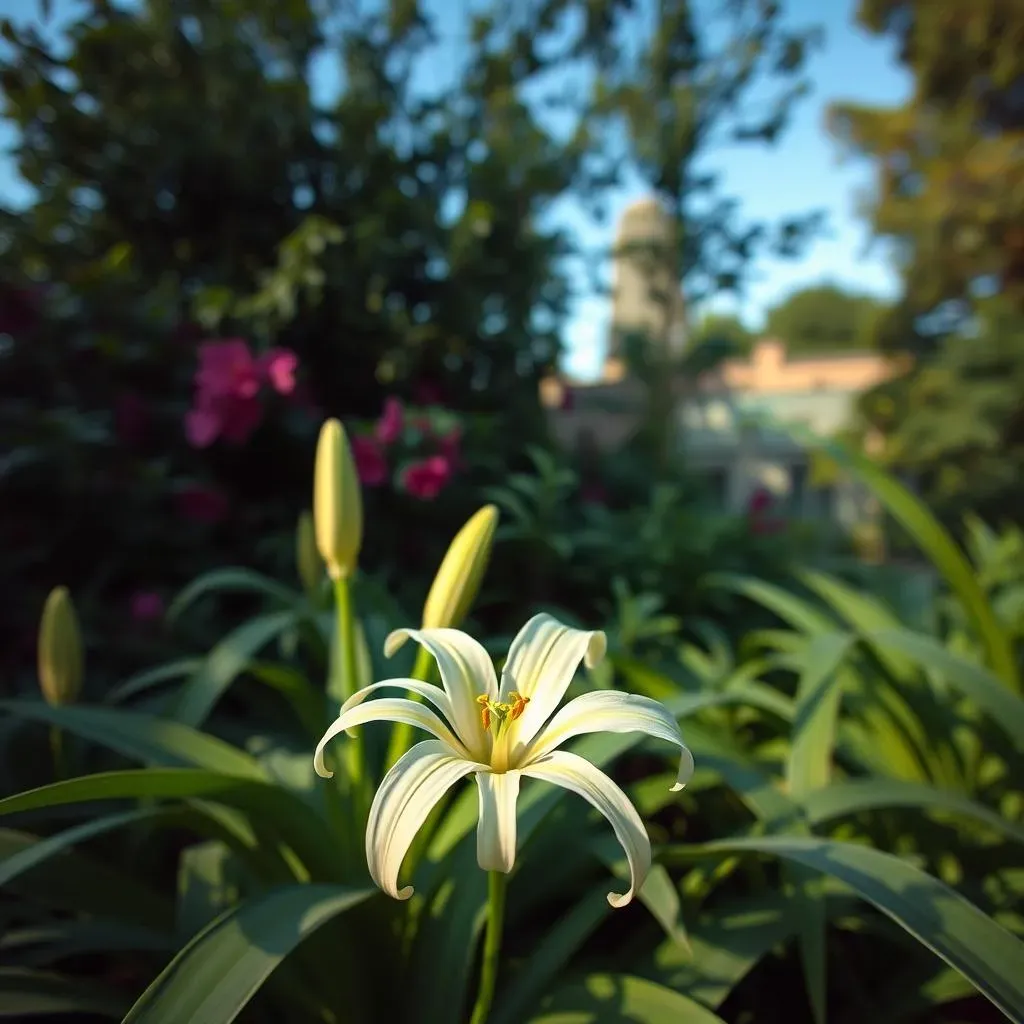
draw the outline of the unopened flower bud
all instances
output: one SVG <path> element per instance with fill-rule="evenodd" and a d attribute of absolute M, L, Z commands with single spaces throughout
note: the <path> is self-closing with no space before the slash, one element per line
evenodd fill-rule
<path fill-rule="evenodd" d="M 424 628 L 458 627 L 466 616 L 479 591 L 490 555 L 498 519 L 498 509 L 493 505 L 487 505 L 474 514 L 465 524 L 452 541 L 432 584 L 424 606 L 422 624 Z"/>
<path fill-rule="evenodd" d="M 38 673 L 40 688 L 46 702 L 53 706 L 73 703 L 80 693 L 84 674 L 84 654 L 77 616 L 67 588 L 62 586 L 56 588 L 49 594 L 42 613 L 38 639 Z"/>
<path fill-rule="evenodd" d="M 349 444 L 341 423 L 336 419 L 329 419 L 321 427 L 316 454 L 313 507 L 316 544 L 332 579 L 346 578 L 352 575 L 356 569 L 362 537 L 362 504 L 359 480 Z"/>

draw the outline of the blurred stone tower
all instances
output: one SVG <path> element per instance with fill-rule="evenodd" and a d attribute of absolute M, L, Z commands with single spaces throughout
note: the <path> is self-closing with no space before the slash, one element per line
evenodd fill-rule
<path fill-rule="evenodd" d="M 623 213 L 617 230 L 613 260 L 612 312 L 608 350 L 603 376 L 606 381 L 620 380 L 625 374 L 625 342 L 631 334 L 644 334 L 657 344 L 665 344 L 669 358 L 681 356 L 686 346 L 686 330 L 685 307 L 678 278 L 677 236 L 672 219 L 656 199 L 646 198 L 631 204 Z"/>

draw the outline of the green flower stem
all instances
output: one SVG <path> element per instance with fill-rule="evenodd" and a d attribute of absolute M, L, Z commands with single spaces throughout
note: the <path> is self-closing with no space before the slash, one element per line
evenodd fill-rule
<path fill-rule="evenodd" d="M 338 634 L 338 656 L 340 660 L 342 701 L 346 700 L 356 692 L 358 677 L 356 637 L 356 623 L 349 579 L 340 577 L 333 580 Z M 362 733 L 357 728 L 346 743 L 347 767 L 354 795 L 365 789 Z"/>
<path fill-rule="evenodd" d="M 481 968 L 479 989 L 470 1024 L 485 1024 L 490 1012 L 496 984 L 504 917 L 507 877 L 503 872 L 490 871 L 488 875 L 488 914 Z"/>
<path fill-rule="evenodd" d="M 390 768 L 412 745 L 413 733 L 413 727 L 406 723 L 395 723 L 392 731 L 387 754 L 386 767 Z M 423 647 L 419 647 L 411 677 L 424 682 L 431 682 L 434 660 L 429 652 Z M 408 694 L 409 699 L 417 702 L 421 699 L 418 694 Z"/>

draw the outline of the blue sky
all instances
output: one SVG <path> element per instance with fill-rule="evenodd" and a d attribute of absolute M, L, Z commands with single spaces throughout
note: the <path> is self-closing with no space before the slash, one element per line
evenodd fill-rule
<path fill-rule="evenodd" d="M 744 215 L 750 218 L 771 220 L 816 208 L 828 210 L 828 231 L 799 260 L 759 259 L 751 284 L 739 301 L 727 297 L 711 303 L 711 308 L 738 312 L 751 327 L 758 326 L 765 309 L 796 289 L 825 279 L 885 296 L 895 294 L 896 280 L 882 247 L 871 243 L 866 225 L 857 213 L 858 196 L 871 186 L 872 168 L 861 161 L 842 160 L 839 148 L 824 130 L 825 108 L 838 99 L 884 104 L 899 102 L 909 89 L 909 78 L 895 65 L 891 44 L 857 30 L 852 19 L 857 0 L 787 0 L 784 6 L 791 23 L 820 23 L 825 29 L 825 43 L 809 65 L 813 91 L 802 103 L 788 131 L 774 148 L 736 147 L 720 150 L 707 159 L 706 166 L 721 173 L 722 192 L 739 198 Z M 567 371 L 586 378 L 597 373 L 603 357 L 609 305 L 605 296 L 580 294 L 565 333 Z M 420 70 L 426 83 L 448 77 L 455 67 L 469 0 L 428 0 L 445 42 Z M 644 194 L 640 184 L 619 189 L 610 199 L 611 221 L 598 228 L 572 207 L 558 210 L 558 219 L 576 233 L 587 248 L 609 246 L 616 216 L 626 205 Z M 0 202 L 24 201 L 26 194 L 8 157 L 0 157 Z M 0 0 L 0 15 L 22 19 L 35 16 L 38 0 Z M 329 95 L 338 85 L 327 61 L 316 82 L 320 95 Z M 55 0 L 58 20 L 74 8 L 73 0 Z M 0 148 L 6 150 L 13 138 L 9 128 L 0 125 Z"/>

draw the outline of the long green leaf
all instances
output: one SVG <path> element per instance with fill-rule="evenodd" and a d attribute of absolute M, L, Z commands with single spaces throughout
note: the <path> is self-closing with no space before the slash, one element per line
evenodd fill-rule
<path fill-rule="evenodd" d="M 620 1024 L 624 1021 L 640 1021 L 652 1024 L 723 1024 L 722 1019 L 710 1010 L 689 998 L 646 979 L 621 975 L 590 975 L 579 982 L 569 985 L 555 993 L 542 1014 L 532 1018 L 530 1024 Z"/>
<path fill-rule="evenodd" d="M 956 761 L 955 744 L 943 735 L 942 723 L 937 720 L 941 712 L 923 686 L 915 660 L 890 648 L 873 647 L 881 670 L 879 679 L 854 677 L 863 693 L 860 714 L 874 734 L 878 756 L 884 757 L 886 773 L 915 778 L 919 781 L 941 773 L 942 767 Z M 833 577 L 811 571 L 797 572 L 799 579 L 834 608 L 862 638 L 878 631 L 902 628 L 902 623 L 884 603 L 872 596 L 862 593 Z"/>
<path fill-rule="evenodd" d="M 273 832 L 276 839 L 293 847 L 307 867 L 328 880 L 339 876 L 326 825 L 311 807 L 290 791 L 272 783 L 199 769 L 165 768 L 146 768 L 102 773 L 61 781 L 0 800 L 0 815 L 101 800 L 171 798 L 191 801 L 191 807 L 221 822 L 222 816 L 208 800 L 245 812 L 262 833 Z"/>
<path fill-rule="evenodd" d="M 166 682 L 183 678 L 197 671 L 204 661 L 200 658 L 186 658 L 156 666 L 132 676 L 106 694 L 103 702 L 107 704 L 117 704 L 140 693 L 145 692 Z"/>
<path fill-rule="evenodd" d="M 790 796 L 796 798 L 827 785 L 831 779 L 834 747 L 842 692 L 840 684 L 840 667 L 852 643 L 852 636 L 843 633 L 817 632 L 808 639 L 800 655 L 801 665 L 787 774 Z M 823 1024 L 827 1011 L 826 908 L 819 876 L 808 873 L 804 867 L 790 865 L 785 873 L 794 890 L 794 907 L 798 922 L 798 942 L 809 998 L 816 1021 Z"/>
<path fill-rule="evenodd" d="M 728 573 L 709 574 L 703 581 L 705 585 L 726 589 L 740 594 L 770 610 L 793 628 L 806 633 L 835 632 L 839 629 L 836 621 L 820 609 L 779 586 L 751 577 Z"/>
<path fill-rule="evenodd" d="M 126 1000 L 123 994 L 89 981 L 70 978 L 54 973 L 6 967 L 0 969 L 0 1018 L 21 1021 L 29 1017 L 58 1014 L 94 1014 L 118 1019 L 124 1011 Z"/>
<path fill-rule="evenodd" d="M 62 853 L 72 846 L 109 831 L 166 815 L 167 811 L 162 808 L 144 808 L 94 819 L 50 836 L 8 857 L 0 863 L 0 889 L 9 884 L 20 875 L 35 868 L 48 859 Z"/>
<path fill-rule="evenodd" d="M 274 689 L 289 702 L 296 717 L 311 738 L 317 742 L 328 724 L 328 704 L 323 690 L 317 690 L 303 673 L 289 666 L 273 663 L 255 662 L 249 665 L 248 670 L 253 677 Z"/>
<path fill-rule="evenodd" d="M 1003 729 L 1019 751 L 1024 751 L 1024 701 L 1000 682 L 998 678 L 981 665 L 954 654 L 939 642 L 929 637 L 907 630 L 891 630 L 876 631 L 869 638 L 870 642 L 884 648 L 897 650 L 914 659 L 920 664 L 941 674 L 949 685 L 957 689 L 991 717 Z"/>
<path fill-rule="evenodd" d="M 671 940 L 688 949 L 689 945 L 681 914 L 681 902 L 675 884 L 664 867 L 654 863 L 637 897 L 649 911 Z M 628 882 L 631 873 L 623 851 L 614 835 L 605 834 L 591 841 L 586 845 L 612 873 Z"/>
<path fill-rule="evenodd" d="M 208 572 L 187 585 L 176 597 L 167 612 L 168 622 L 176 619 L 192 604 L 201 597 L 213 592 L 247 592 L 256 593 L 290 607 L 294 607 L 302 602 L 299 594 L 268 577 L 249 569 L 229 567 Z"/>
<path fill-rule="evenodd" d="M 544 994 L 549 984 L 564 971 L 571 959 L 611 911 L 607 899 L 607 884 L 603 884 L 582 898 L 575 901 L 572 906 L 548 931 L 545 936 L 531 951 L 527 960 L 508 980 L 500 992 L 491 1015 L 489 1024 L 516 1024 L 527 1019 L 530 1011 Z"/>
<path fill-rule="evenodd" d="M 465 1019 L 463 1009 L 478 939 L 486 919 L 487 886 L 485 873 L 479 870 L 474 842 L 468 837 L 445 857 L 441 883 L 430 896 L 419 920 L 408 971 L 407 1018 L 428 1021 L 432 1024 L 455 1024 Z"/>
<path fill-rule="evenodd" d="M 274 787 L 202 769 L 174 768 L 146 768 L 100 773 L 64 780 L 17 794 L 0 800 L 0 816 L 58 806 L 104 800 L 134 798 L 187 798 L 222 794 L 230 790 L 239 790 L 246 786 L 257 793 Z"/>
<path fill-rule="evenodd" d="M 251 618 L 226 636 L 213 647 L 198 669 L 184 684 L 172 708 L 171 717 L 184 724 L 194 727 L 200 726 L 238 675 L 244 671 L 259 650 L 296 622 L 295 614 L 290 611 L 269 613 Z"/>
<path fill-rule="evenodd" d="M 795 798 L 827 785 L 831 778 L 833 754 L 842 689 L 836 684 L 837 672 L 852 643 L 852 638 L 849 634 L 821 633 L 810 639 L 801 655 L 802 669 L 798 685 L 790 754 L 787 765 L 787 779 L 790 792 Z"/>
<path fill-rule="evenodd" d="M 23 873 L 9 883 L 9 890 L 28 900 L 46 907 L 85 914 L 97 919 L 105 918 L 169 933 L 173 929 L 174 909 L 172 902 L 162 894 L 148 888 L 139 880 L 74 850 L 66 849 L 62 854 L 41 859 L 37 857 L 34 869 Z M 42 843 L 47 839 L 23 832 L 0 828 L 0 863 Z"/>
<path fill-rule="evenodd" d="M 1024 828 L 965 796 L 928 785 L 900 780 L 872 778 L 835 783 L 828 787 L 805 795 L 800 801 L 810 822 L 815 825 L 856 813 L 894 807 L 938 810 L 975 820 L 1019 843 L 1024 843 Z"/>
<path fill-rule="evenodd" d="M 38 968 L 73 956 L 94 953 L 156 952 L 170 956 L 177 949 L 178 943 L 173 935 L 149 929 L 106 921 L 68 919 L 53 924 L 8 931 L 0 942 L 0 957 L 14 961 L 18 966 Z"/>
<path fill-rule="evenodd" d="M 310 934 L 333 918 L 368 899 L 375 891 L 323 885 L 301 885 L 278 888 L 251 900 L 221 916 L 188 943 L 131 1008 L 122 1024 L 167 1024 L 186 1021 L 195 1024 L 230 1024 L 279 964 Z"/>
<path fill-rule="evenodd" d="M 780 856 L 841 880 L 965 976 L 984 995 L 1013 1020 L 1024 1019 L 1024 944 L 944 883 L 891 854 L 863 846 L 815 838 L 770 836 L 715 842 L 692 847 L 674 847 L 665 854 L 671 860 L 673 850 L 684 863 L 693 856 L 756 853 Z"/>
<path fill-rule="evenodd" d="M 238 776 L 264 780 L 268 777 L 259 762 L 232 745 L 181 724 L 152 716 L 123 710 L 80 706 L 51 706 L 42 702 L 0 700 L 0 710 L 22 717 L 52 724 L 131 758 L 155 765 L 197 767 Z"/>
<path fill-rule="evenodd" d="M 771 892 L 714 907 L 714 912 L 704 912 L 692 926 L 689 933 L 690 951 L 683 950 L 676 942 L 665 941 L 634 969 L 638 974 L 685 994 L 712 1008 L 720 1006 L 733 990 L 761 959 L 794 935 L 797 927 L 789 899 L 782 892 Z"/>
<path fill-rule="evenodd" d="M 945 578 L 972 620 L 987 650 L 991 667 L 1006 684 L 1019 693 L 1021 685 L 1016 656 L 1009 633 L 1002 628 L 978 582 L 975 570 L 963 552 L 923 502 L 879 466 L 863 456 L 834 444 L 824 444 L 817 438 L 815 443 L 841 464 L 851 469 L 874 493 Z"/>

